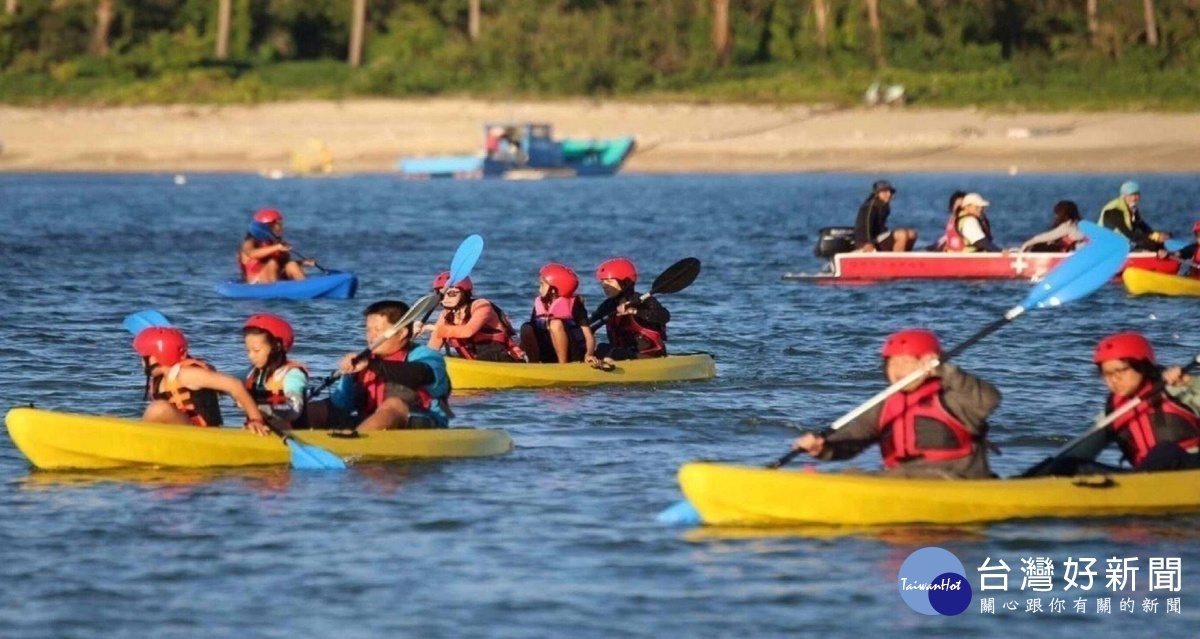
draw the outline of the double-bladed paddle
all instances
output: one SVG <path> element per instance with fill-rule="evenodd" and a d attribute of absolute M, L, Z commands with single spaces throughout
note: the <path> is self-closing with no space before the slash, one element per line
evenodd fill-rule
<path fill-rule="evenodd" d="M 1090 459 L 1093 455 L 1078 455 L 1077 451 L 1097 449 L 1105 443 L 1105 428 L 1146 401 L 1143 397 L 1152 397 L 1163 391 L 1165 384 L 1156 384 L 1147 395 L 1136 397 L 1102 418 L 1084 433 L 1065 444 L 1048 457 L 1016 477 L 1023 478 L 1036 477 L 1051 474 L 1053 470 L 1062 460 L 1074 457 L 1086 457 Z M 1189 374 L 1200 368 L 1200 354 L 1183 368 L 1183 372 Z"/>
<path fill-rule="evenodd" d="M 1079 226 L 1089 240 L 1084 246 L 1062 262 L 1037 283 L 1022 302 L 951 350 L 889 386 L 833 423 L 823 433 L 827 435 L 841 428 L 886 399 L 932 371 L 936 366 L 957 356 L 973 345 L 1031 309 L 1038 308 L 1053 308 L 1086 296 L 1106 283 L 1121 269 L 1129 252 L 1129 244 L 1125 238 L 1088 221 L 1082 221 Z M 661 512 L 658 517 L 659 522 L 680 525 L 695 525 L 701 522 L 701 516 L 690 503 L 684 500 Z M 795 449 L 768 464 L 767 468 L 780 468 L 804 451 Z"/>
<path fill-rule="evenodd" d="M 298 441 L 292 436 L 267 421 L 266 426 L 274 433 L 282 439 L 289 449 L 291 466 L 296 469 L 313 470 L 340 470 L 348 468 L 340 457 L 320 447 Z M 136 336 L 144 329 L 157 326 L 162 327 L 172 326 L 168 318 L 156 310 L 150 309 L 131 314 L 124 319 L 123 326 Z"/>
<path fill-rule="evenodd" d="M 656 295 L 677 293 L 685 289 L 695 281 L 701 271 L 701 261 L 691 256 L 678 261 L 663 271 L 654 281 L 649 291 L 639 297 L 640 301 L 644 301 Z M 592 322 L 590 327 L 593 331 L 598 330 L 612 313 L 616 312 L 616 308 Z"/>
<path fill-rule="evenodd" d="M 249 225 L 248 230 L 249 234 L 257 240 L 261 242 L 268 242 L 283 243 L 282 238 L 277 235 L 271 230 L 270 226 L 257 221 L 252 221 Z M 313 266 L 322 272 L 327 274 L 331 272 L 322 266 L 314 260 L 312 260 Z M 309 261 L 307 257 L 292 249 L 289 251 L 302 261 Z"/>

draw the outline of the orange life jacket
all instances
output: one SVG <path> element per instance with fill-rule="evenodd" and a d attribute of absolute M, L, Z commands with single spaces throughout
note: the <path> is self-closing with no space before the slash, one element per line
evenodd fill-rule
<path fill-rule="evenodd" d="M 194 425 L 202 427 L 217 427 L 223 424 L 219 404 L 217 391 L 210 389 L 193 390 L 185 387 L 177 379 L 183 367 L 194 367 L 210 371 L 214 370 L 212 366 L 200 360 L 192 358 L 185 358 L 171 367 L 163 375 L 152 377 L 149 381 L 148 393 L 153 399 L 166 401 L 188 417 Z"/>

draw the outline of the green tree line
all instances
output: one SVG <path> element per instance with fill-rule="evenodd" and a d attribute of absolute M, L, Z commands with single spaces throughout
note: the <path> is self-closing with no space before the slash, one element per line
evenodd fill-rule
<path fill-rule="evenodd" d="M 910 101 L 933 105 L 965 104 L 1099 108 L 1193 108 L 1200 99 L 1196 60 L 1200 59 L 1200 0 L 5 0 L 0 22 L 0 93 L 7 102 L 55 100 L 113 102 L 240 101 L 360 95 L 605 96 L 748 101 L 856 101 L 872 81 L 903 84 Z"/>

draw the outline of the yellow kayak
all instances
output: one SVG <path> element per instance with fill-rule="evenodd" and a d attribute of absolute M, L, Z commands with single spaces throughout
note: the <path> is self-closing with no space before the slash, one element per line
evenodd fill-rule
<path fill-rule="evenodd" d="M 1127 290 L 1133 295 L 1154 294 L 1172 296 L 1200 296 L 1200 279 L 1163 273 L 1135 268 L 1127 268 L 1121 276 Z"/>
<path fill-rule="evenodd" d="M 659 358 L 618 361 L 614 370 L 602 371 L 583 363 L 555 364 L 490 362 L 447 357 L 446 362 L 453 389 L 498 389 L 532 387 L 565 387 L 604 384 L 657 383 L 711 379 L 716 376 L 715 364 L 710 354 L 675 355 Z"/>
<path fill-rule="evenodd" d="M 19 450 L 37 467 L 43 469 L 102 469 L 143 466 L 170 467 L 215 467 L 219 466 L 288 465 L 290 458 L 289 448 L 276 436 L 258 436 L 244 430 L 156 424 L 116 417 L 79 415 L 27 408 L 15 408 L 8 412 L 5 419 L 9 434 Z M 295 439 L 326 449 L 341 457 L 358 461 L 379 461 L 487 456 L 505 453 L 513 449 L 512 439 L 502 430 L 462 429 L 432 429 L 428 430 L 404 430 L 364 433 L 354 438 L 339 438 L 322 431 L 294 431 Z"/>
<path fill-rule="evenodd" d="M 914 523 L 957 524 L 1027 518 L 1096 517 L 1200 511 L 1200 470 L 1151 473 L 1121 473 L 1103 476 L 973 480 L 899 479 L 863 474 L 821 473 L 761 469 L 708 463 L 689 463 L 680 468 L 679 481 L 684 494 L 708 525 L 784 526 L 813 525 L 864 526 Z"/>

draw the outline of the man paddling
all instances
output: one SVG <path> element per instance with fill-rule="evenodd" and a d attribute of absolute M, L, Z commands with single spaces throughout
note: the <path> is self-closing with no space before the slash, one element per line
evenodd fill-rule
<path fill-rule="evenodd" d="M 826 435 L 807 433 L 794 441 L 792 450 L 802 450 L 823 461 L 854 458 L 873 443 L 879 443 L 886 475 L 902 477 L 983 479 L 993 477 L 988 463 L 986 438 L 987 418 L 1000 403 L 1000 394 L 993 386 L 945 361 L 882 403 L 870 409 L 841 428 Z M 887 381 L 894 383 L 941 358 L 942 348 L 936 336 L 928 330 L 915 329 L 896 332 L 884 342 L 881 352 Z"/>
<path fill-rule="evenodd" d="M 1117 232 L 1129 239 L 1133 250 L 1150 251 L 1159 251 L 1163 249 L 1163 243 L 1169 238 L 1168 234 L 1154 231 L 1142 216 L 1140 206 L 1140 185 L 1134 181 L 1125 181 L 1120 188 L 1120 195 L 1103 206 L 1098 220 L 1101 226 Z"/>

